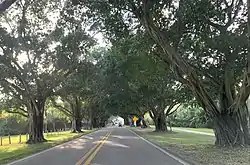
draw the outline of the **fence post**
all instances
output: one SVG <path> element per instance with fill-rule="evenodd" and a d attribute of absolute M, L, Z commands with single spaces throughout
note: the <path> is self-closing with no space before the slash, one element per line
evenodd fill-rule
<path fill-rule="evenodd" d="M 11 136 L 9 134 L 9 144 L 11 144 Z"/>
<path fill-rule="evenodd" d="M 26 133 L 26 141 L 28 141 L 28 133 Z"/>
<path fill-rule="evenodd" d="M 19 136 L 19 143 L 21 143 L 21 133 Z"/>
<path fill-rule="evenodd" d="M 4 145 L 3 144 L 3 140 L 1 135 L 0 137 L 0 146 Z"/>

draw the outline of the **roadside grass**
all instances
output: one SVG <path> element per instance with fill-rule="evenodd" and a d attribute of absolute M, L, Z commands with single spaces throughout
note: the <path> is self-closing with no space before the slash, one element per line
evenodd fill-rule
<path fill-rule="evenodd" d="M 178 127 L 173 127 L 173 129 L 178 128 L 176 129 L 181 129 L 195 131 L 199 132 L 212 133 L 213 134 L 214 133 L 213 129 L 205 128 L 192 128 Z"/>
<path fill-rule="evenodd" d="M 4 146 L 16 144 L 21 144 L 19 143 L 20 141 L 20 135 L 12 135 L 10 136 L 11 144 L 9 144 L 9 136 L 4 136 L 0 137 L 2 138 L 2 145 Z M 51 137 L 53 135 L 60 135 L 58 134 L 62 135 L 66 133 L 69 133 L 69 131 L 59 131 L 61 132 L 57 131 L 59 132 L 52 132 L 44 133 L 44 136 L 47 137 L 47 136 Z M 28 136 L 26 135 L 21 135 L 21 143 L 25 143 L 28 139 L 27 140 Z"/>
<path fill-rule="evenodd" d="M 175 129 L 179 129 L 188 130 L 200 132 L 208 133 L 212 133 L 213 134 L 214 133 L 213 129 L 205 128 L 195 128 L 181 127 L 172 127 L 173 131 Z M 155 128 L 155 126 L 154 125 L 150 125 L 151 128 Z"/>
<path fill-rule="evenodd" d="M 49 134 L 46 136 L 45 136 L 48 141 L 48 142 L 36 144 L 29 145 L 24 143 L 22 144 L 14 144 L 10 145 L 0 146 L 0 163 L 1 165 L 14 160 L 22 158 L 27 156 L 41 151 L 55 146 L 62 143 L 66 142 L 79 137 L 85 134 L 92 132 L 94 130 L 84 130 L 84 133 L 78 133 L 64 132 Z"/>
<path fill-rule="evenodd" d="M 152 133 L 153 129 L 132 129 L 142 136 L 147 139 L 176 154 L 182 157 L 183 159 L 188 161 L 195 165 L 249 165 L 250 161 L 250 147 L 226 148 L 219 148 L 214 145 L 215 138 L 212 136 L 198 134 L 185 132 L 179 132 L 159 133 L 153 132 Z"/>

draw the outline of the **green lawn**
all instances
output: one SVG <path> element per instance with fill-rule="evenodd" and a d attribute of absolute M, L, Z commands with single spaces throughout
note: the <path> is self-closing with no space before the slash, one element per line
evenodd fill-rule
<path fill-rule="evenodd" d="M 173 129 L 177 128 L 178 129 L 190 130 L 199 132 L 210 133 L 214 133 L 213 129 L 205 128 L 194 128 L 180 127 L 172 127 Z M 150 125 L 151 128 L 155 128 L 155 126 L 154 125 Z"/>
<path fill-rule="evenodd" d="M 77 133 L 63 132 L 50 134 L 47 136 L 45 136 L 48 141 L 49 142 L 38 144 L 29 145 L 27 144 L 15 144 L 3 146 L 0 146 L 0 164 L 3 164 L 10 161 L 27 156 L 34 153 L 44 150 L 70 140 L 82 136 L 80 135 L 86 134 L 91 132 L 91 130 L 85 130 L 84 133 L 79 134 Z"/>
<path fill-rule="evenodd" d="M 213 129 L 205 128 L 191 128 L 177 127 L 173 127 L 173 130 L 175 128 L 189 130 L 200 132 L 210 133 L 214 133 Z"/>
<path fill-rule="evenodd" d="M 250 154 L 250 147 L 240 148 L 218 148 L 214 146 L 215 139 L 213 136 L 203 135 L 192 133 L 183 132 L 163 133 L 157 133 L 153 132 L 152 133 L 153 129 L 134 129 L 137 133 L 141 134 L 144 138 L 148 139 L 156 143 L 172 152 L 176 153 L 185 159 L 188 160 L 196 165 L 249 165 L 250 159 L 249 152 Z"/>

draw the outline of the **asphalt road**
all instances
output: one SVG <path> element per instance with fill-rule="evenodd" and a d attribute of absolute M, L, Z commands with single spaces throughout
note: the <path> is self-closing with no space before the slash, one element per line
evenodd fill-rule
<path fill-rule="evenodd" d="M 105 128 L 91 134 L 84 136 L 80 138 L 59 146 L 53 148 L 43 152 L 21 160 L 8 164 L 11 165 L 75 165 L 183 165 L 179 161 L 160 150 L 143 140 L 132 132 L 125 128 Z"/>

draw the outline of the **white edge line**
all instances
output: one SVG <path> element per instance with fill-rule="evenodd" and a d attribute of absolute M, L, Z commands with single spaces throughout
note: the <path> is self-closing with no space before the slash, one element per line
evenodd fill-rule
<path fill-rule="evenodd" d="M 190 164 L 179 158 L 170 153 L 158 146 L 149 141 L 141 136 L 135 132 L 129 129 L 128 130 L 134 134 L 147 143 L 159 150 L 165 154 L 169 156 L 180 163 L 184 165 L 190 165 Z"/>
<path fill-rule="evenodd" d="M 21 162 L 25 160 L 36 156 L 52 150 L 56 148 L 60 147 L 66 144 L 68 144 L 75 140 L 79 139 L 85 136 L 92 135 L 92 134 L 97 132 L 100 130 L 96 130 L 96 131 L 89 133 L 77 138 L 61 144 L 57 145 L 53 147 L 39 152 L 28 156 L 14 161 L 4 165 L 11 165 Z"/>

